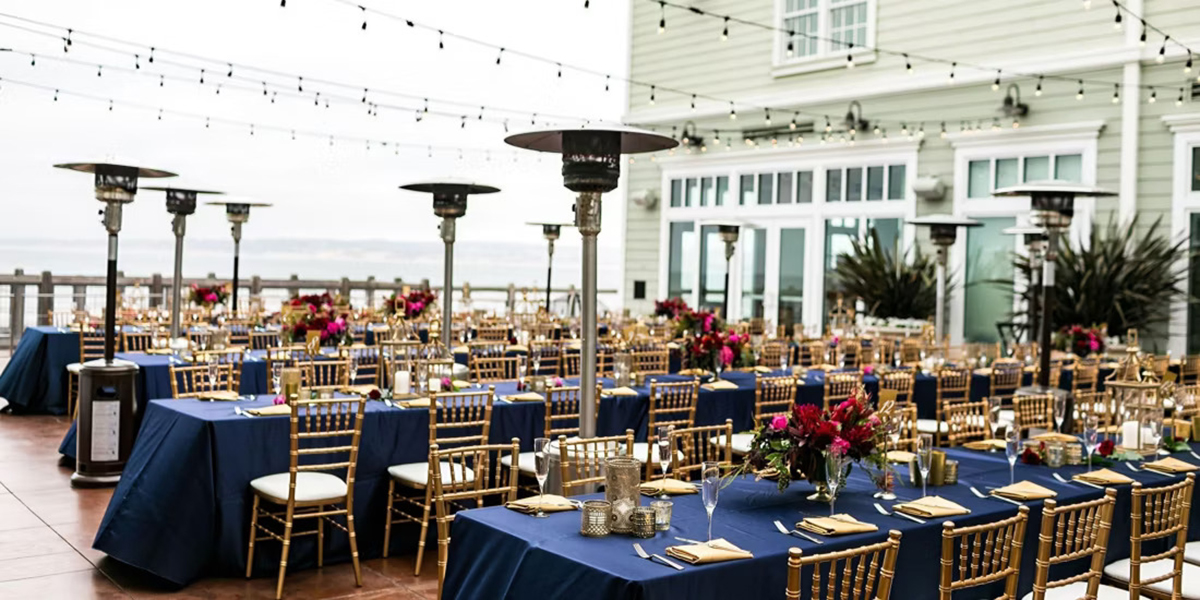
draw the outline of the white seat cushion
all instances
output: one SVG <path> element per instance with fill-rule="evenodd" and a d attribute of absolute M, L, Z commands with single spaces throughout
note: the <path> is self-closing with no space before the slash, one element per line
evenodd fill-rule
<path fill-rule="evenodd" d="M 428 472 L 429 468 L 428 462 L 419 462 L 392 466 L 388 468 L 389 475 L 398 481 L 416 487 L 423 487 L 429 484 Z M 475 475 L 470 468 L 466 468 L 465 477 L 462 471 L 464 467 L 456 462 L 454 466 L 455 474 L 454 481 L 459 483 L 472 482 Z M 443 461 L 440 465 L 441 477 L 444 483 L 449 483 L 451 479 L 451 463 Z"/>
<path fill-rule="evenodd" d="M 534 452 L 523 452 L 518 455 L 518 470 L 523 473 L 532 474 L 536 474 L 536 460 Z M 512 462 L 511 458 L 511 454 L 507 454 L 501 457 L 500 462 L 503 467 L 507 468 L 511 467 Z"/>
<path fill-rule="evenodd" d="M 749 453 L 755 435 L 751 433 L 738 433 L 732 435 L 731 444 L 733 454 L 743 455 Z M 709 442 L 713 445 L 723 447 L 724 441 L 724 435 L 710 438 Z"/>
<path fill-rule="evenodd" d="M 81 371 L 82 367 L 82 363 L 71 363 L 66 366 L 66 369 L 71 373 L 78 375 Z"/>
<path fill-rule="evenodd" d="M 325 500 L 332 502 L 342 499 L 346 496 L 348 487 L 345 481 L 335 475 L 319 472 L 298 472 L 296 478 L 295 501 L 300 502 L 311 502 Z M 290 483 L 290 474 L 285 472 L 260 477 L 251 481 L 250 486 L 259 493 L 268 497 L 286 502 L 288 497 L 288 490 Z"/>
<path fill-rule="evenodd" d="M 1077 600 L 1085 597 L 1087 590 L 1087 582 L 1077 582 L 1062 587 L 1047 589 L 1045 596 L 1046 600 Z M 1097 592 L 1097 600 L 1129 600 L 1129 591 L 1101 584 Z M 1032 600 L 1034 594 L 1030 591 L 1021 600 Z"/>
<path fill-rule="evenodd" d="M 948 433 L 948 425 L 944 422 L 940 422 L 935 419 L 917 419 L 917 429 L 919 433 L 933 434 L 937 433 L 940 427 L 940 432 L 944 434 Z"/>
<path fill-rule="evenodd" d="M 1188 542 L 1185 547 L 1185 561 L 1193 564 L 1200 565 L 1200 541 L 1194 541 L 1192 542 Z"/>
<path fill-rule="evenodd" d="M 1195 600 L 1200 599 L 1200 566 L 1184 563 L 1182 583 L 1182 592 L 1184 600 Z M 1140 576 L 1142 580 L 1152 579 L 1170 572 L 1173 567 L 1173 561 L 1168 559 L 1163 559 L 1142 564 L 1140 568 Z M 1123 559 L 1104 566 L 1104 575 L 1122 582 L 1129 582 L 1130 563 L 1129 559 Z M 1145 587 L 1169 596 L 1173 588 L 1172 580 L 1168 579 Z"/>
<path fill-rule="evenodd" d="M 635 442 L 633 448 L 633 457 L 644 463 L 649 462 L 649 444 L 645 442 Z M 676 456 L 678 460 L 683 460 L 684 458 L 682 451 L 677 451 Z"/>
<path fill-rule="evenodd" d="M 1001 409 L 997 415 L 997 419 L 999 423 L 1004 424 L 1010 424 L 1015 422 L 1015 411 L 1010 409 Z"/>

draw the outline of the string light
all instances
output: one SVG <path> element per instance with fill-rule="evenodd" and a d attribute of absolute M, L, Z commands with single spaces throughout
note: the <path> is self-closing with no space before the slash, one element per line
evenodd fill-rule
<path fill-rule="evenodd" d="M 772 123 L 769 109 L 764 109 L 765 119 L 764 118 L 765 125 L 766 127 L 770 127 Z"/>
<path fill-rule="evenodd" d="M 610 88 L 610 75 L 606 75 L 605 78 L 605 91 L 608 92 Z"/>
<path fill-rule="evenodd" d="M 955 83 L 955 71 L 957 64 L 956 62 L 952 62 L 949 74 L 949 79 L 948 83 L 952 85 Z"/>
<path fill-rule="evenodd" d="M 160 74 L 160 88 L 163 87 L 164 87 L 165 77 L 165 76 Z"/>
<path fill-rule="evenodd" d="M 298 92 L 303 92 L 303 77 L 298 77 Z"/>
<path fill-rule="evenodd" d="M 722 33 L 720 37 L 720 41 L 724 42 L 728 40 L 729 32 L 729 22 L 730 18 L 726 15 L 724 18 L 724 27 Z"/>
<path fill-rule="evenodd" d="M 1114 21 L 1114 29 L 1118 31 L 1122 30 L 1122 16 L 1120 8 L 1116 1 L 1114 0 L 1113 4 L 1116 9 Z"/>
<path fill-rule="evenodd" d="M 1179 96 L 1178 97 L 1175 104 L 1178 107 L 1183 105 L 1184 99 L 1184 89 L 1180 88 Z"/>
<path fill-rule="evenodd" d="M 1043 85 L 1043 76 L 1039 75 L 1038 80 L 1035 91 L 1035 96 L 1040 97 L 1043 92 L 1042 83 Z"/>
<path fill-rule="evenodd" d="M 848 45 L 847 58 L 847 68 L 853 69 L 855 66 L 853 55 L 854 45 L 855 44 L 851 43 Z"/>
<path fill-rule="evenodd" d="M 787 34 L 786 57 L 790 58 L 794 56 L 794 44 L 793 40 L 794 34 L 792 31 L 788 31 Z"/>
<path fill-rule="evenodd" d="M 366 9 L 364 6 L 360 5 L 357 7 L 362 11 L 363 15 L 363 20 L 361 28 L 364 32 L 367 28 Z"/>
<path fill-rule="evenodd" d="M 1112 103 L 1115 104 L 1119 103 L 1120 99 L 1119 92 L 1119 84 L 1114 84 L 1114 92 L 1112 98 Z"/>
<path fill-rule="evenodd" d="M 149 55 L 148 60 L 149 63 L 153 63 L 154 59 L 155 47 L 150 47 L 150 51 Z"/>
<path fill-rule="evenodd" d="M 233 74 L 233 67 L 232 63 L 228 63 L 228 67 L 227 78 L 232 78 Z"/>
<path fill-rule="evenodd" d="M 994 80 L 992 84 L 992 91 L 995 92 L 1000 89 L 1001 79 L 1001 70 L 998 69 Z"/>
<path fill-rule="evenodd" d="M 947 136 L 946 125 L 944 121 L 940 123 L 940 130 L 939 137 L 944 140 Z"/>
<path fill-rule="evenodd" d="M 363 88 L 363 95 L 361 101 L 361 103 L 366 103 L 367 99 L 368 92 L 368 88 Z"/>
<path fill-rule="evenodd" d="M 737 118 L 734 102 L 730 101 L 730 108 L 729 119 L 732 120 L 736 120 Z"/>
<path fill-rule="evenodd" d="M 443 30 L 438 29 L 438 45 L 439 49 L 444 49 L 444 34 Z"/>
<path fill-rule="evenodd" d="M 1020 123 L 1019 118 L 1014 117 L 1011 126 L 1012 129 L 1017 129 L 1020 127 Z"/>
<path fill-rule="evenodd" d="M 799 113 L 795 112 L 789 124 L 789 130 L 797 130 L 797 120 Z"/>
<path fill-rule="evenodd" d="M 876 124 L 873 129 L 872 131 L 874 135 L 878 136 L 881 134 L 881 130 L 880 125 Z"/>
<path fill-rule="evenodd" d="M 665 2 L 660 2 L 660 20 L 658 30 L 658 35 L 664 33 L 666 28 L 665 13 Z"/>
<path fill-rule="evenodd" d="M 655 103 L 655 98 L 656 86 L 651 84 L 650 91 L 649 99 L 649 103 L 652 107 Z"/>
<path fill-rule="evenodd" d="M 828 116 L 825 116 L 825 132 L 828 133 L 832 131 L 832 126 Z"/>
<path fill-rule="evenodd" d="M 696 108 L 696 94 L 692 94 L 690 106 L 692 111 L 695 112 Z"/>
<path fill-rule="evenodd" d="M 501 64 L 502 56 L 504 52 L 504 47 L 500 48 L 496 59 L 496 65 L 500 65 Z"/>
<path fill-rule="evenodd" d="M 905 64 L 906 72 L 910 75 L 914 75 L 914 69 L 912 65 L 911 60 L 906 52 L 903 56 L 905 60 Z"/>
<path fill-rule="evenodd" d="M 1079 88 L 1076 95 L 1076 100 L 1082 100 L 1084 96 L 1084 87 L 1083 80 L 1079 80 Z"/>
<path fill-rule="evenodd" d="M 1184 74 L 1192 72 L 1193 62 L 1193 55 L 1189 50 L 1188 57 L 1184 69 Z"/>
<path fill-rule="evenodd" d="M 135 54 L 135 69 L 141 70 L 140 69 L 140 58 L 138 54 Z"/>
<path fill-rule="evenodd" d="M 1147 26 L 1146 22 L 1143 18 L 1141 21 L 1142 27 L 1141 33 L 1139 39 L 1139 46 L 1145 48 L 1147 41 Z"/>
<path fill-rule="evenodd" d="M 917 138 L 920 139 L 924 139 L 925 135 L 924 126 L 923 122 L 919 124 L 919 128 L 917 132 Z"/>
<path fill-rule="evenodd" d="M 1152 86 L 1151 89 L 1151 93 L 1148 102 L 1152 104 L 1157 102 L 1157 95 L 1156 91 Z"/>
<path fill-rule="evenodd" d="M 1165 53 L 1167 44 L 1170 39 L 1170 35 L 1164 37 L 1163 43 L 1155 59 L 1158 64 L 1162 64 L 1165 60 Z"/>
<path fill-rule="evenodd" d="M 98 65 L 97 68 L 97 77 L 101 77 L 102 75 L 102 65 Z M 203 83 L 203 81 L 200 82 Z"/>

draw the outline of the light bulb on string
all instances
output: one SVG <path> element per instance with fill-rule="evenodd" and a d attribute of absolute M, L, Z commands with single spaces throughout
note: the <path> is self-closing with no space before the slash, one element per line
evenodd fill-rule
<path fill-rule="evenodd" d="M 732 120 L 736 120 L 737 118 L 735 107 L 734 103 L 731 100 L 730 104 L 730 108 L 729 119 Z"/>
<path fill-rule="evenodd" d="M 1114 21 L 1114 29 L 1118 31 L 1122 30 L 1122 15 L 1119 6 L 1114 1 L 1114 6 L 1117 6 Z"/>
<path fill-rule="evenodd" d="M 660 2 L 660 20 L 658 28 L 658 35 L 664 33 L 666 28 L 665 13 L 665 2 Z"/>
<path fill-rule="evenodd" d="M 367 28 L 366 10 L 367 10 L 364 6 L 360 5 L 358 7 L 362 11 L 363 15 L 363 19 L 361 27 L 361 30 L 365 31 Z"/>
<path fill-rule="evenodd" d="M 690 107 L 692 112 L 695 112 L 696 108 L 696 94 L 692 94 L 691 99 Z"/>
<path fill-rule="evenodd" d="M 1020 127 L 1020 123 L 1019 118 L 1015 117 L 1014 117 L 1010 127 L 1013 129 L 1017 129 Z"/>
<path fill-rule="evenodd" d="M 163 87 L 164 87 L 165 80 L 165 76 L 160 74 L 160 88 Z"/>
<path fill-rule="evenodd" d="M 444 49 L 444 34 L 443 30 L 438 30 L 438 49 Z"/>
<path fill-rule="evenodd" d="M 1193 62 L 1193 56 L 1190 51 L 1189 51 L 1187 60 L 1184 67 L 1184 73 L 1186 74 L 1192 72 Z"/>
<path fill-rule="evenodd" d="M 610 75 L 605 75 L 605 91 L 608 92 L 610 88 Z"/>
<path fill-rule="evenodd" d="M 994 80 L 991 87 L 991 88 L 994 93 L 1000 89 L 1001 81 L 1001 70 L 998 69 Z"/>
<path fill-rule="evenodd" d="M 227 63 L 228 65 L 227 77 L 230 78 L 233 76 L 233 67 L 232 63 Z"/>
<path fill-rule="evenodd" d="M 854 49 L 854 44 L 850 43 L 848 47 L 847 55 L 846 57 L 847 63 L 846 67 L 849 69 L 853 69 L 855 66 L 853 51 Z"/>
<path fill-rule="evenodd" d="M 874 135 L 879 136 L 881 133 L 881 129 L 878 124 L 876 124 L 873 129 L 872 131 Z"/>
<path fill-rule="evenodd" d="M 55 89 L 54 94 L 53 101 L 57 102 L 58 100 L 59 90 L 57 89 Z"/>
<path fill-rule="evenodd" d="M 1039 75 L 1038 80 L 1035 91 L 1035 96 L 1040 97 L 1043 92 L 1042 86 L 1043 80 L 1043 76 Z"/>
<path fill-rule="evenodd" d="M 140 69 L 140 58 L 138 54 L 135 54 L 135 69 L 141 70 Z"/>
<path fill-rule="evenodd" d="M 72 38 L 73 30 L 69 28 L 67 30 L 67 35 L 64 41 L 64 53 L 69 52 L 69 47 L 73 45 Z"/>
<path fill-rule="evenodd" d="M 1141 21 L 1142 27 L 1141 33 L 1139 37 L 1139 46 L 1145 48 L 1147 41 L 1147 25 L 1144 19 Z"/>
<path fill-rule="evenodd" d="M 30 55 L 31 57 L 30 66 L 36 66 L 36 55 L 32 54 Z"/>
<path fill-rule="evenodd" d="M 1176 107 L 1182 106 L 1184 101 L 1184 89 L 1180 88 L 1179 94 L 1175 103 Z"/>
<path fill-rule="evenodd" d="M 1115 104 L 1119 103 L 1120 99 L 1119 90 L 1119 84 L 1114 84 L 1114 92 L 1112 98 L 1112 103 Z"/>
<path fill-rule="evenodd" d="M 793 130 L 797 129 L 797 124 L 798 112 L 795 112 L 789 124 L 789 130 Z"/>
<path fill-rule="evenodd" d="M 150 51 L 149 55 L 148 60 L 149 63 L 153 63 L 154 59 L 155 47 L 150 47 Z"/>
<path fill-rule="evenodd" d="M 913 66 L 909 57 L 907 53 L 903 54 L 905 61 L 905 65 L 906 71 L 909 75 L 913 75 L 915 72 Z"/>
<path fill-rule="evenodd" d="M 557 65 L 557 78 L 561 79 L 562 77 L 562 64 L 560 63 L 556 63 Z"/>
<path fill-rule="evenodd" d="M 908 129 L 906 123 L 901 123 L 901 134 L 906 136 L 907 134 L 908 136 Z"/>
<path fill-rule="evenodd" d="M 496 65 L 500 65 L 501 63 L 503 53 L 505 49 L 502 46 L 499 50 L 496 60 Z"/>
<path fill-rule="evenodd" d="M 952 85 L 955 83 L 955 71 L 957 64 L 956 62 L 952 62 L 949 74 L 949 79 L 948 83 Z"/>
<path fill-rule="evenodd" d="M 1167 44 L 1170 39 L 1170 35 L 1164 37 L 1163 43 L 1155 59 L 1157 64 L 1162 64 L 1165 60 L 1165 53 Z"/>
<path fill-rule="evenodd" d="M 1079 87 L 1076 96 L 1076 100 L 1083 100 L 1084 96 L 1084 85 L 1083 80 L 1079 80 Z"/>
<path fill-rule="evenodd" d="M 1151 89 L 1151 93 L 1148 102 L 1152 104 L 1157 102 L 1157 95 L 1156 91 L 1152 86 Z"/>
<path fill-rule="evenodd" d="M 920 139 L 924 139 L 925 135 L 924 127 L 923 123 L 924 122 L 920 123 L 919 128 L 917 132 L 917 138 Z"/>
<path fill-rule="evenodd" d="M 993 119 L 992 127 L 991 127 L 993 131 L 999 131 L 1000 129 L 1000 125 L 997 117 Z"/>
<path fill-rule="evenodd" d="M 729 32 L 729 19 L 730 19 L 727 15 L 724 19 L 724 27 L 720 37 L 720 41 L 724 42 L 728 40 Z"/>
<path fill-rule="evenodd" d="M 298 92 L 303 92 L 303 77 L 298 77 Z"/>
<path fill-rule="evenodd" d="M 764 122 L 766 127 L 770 127 L 772 123 L 769 108 L 765 108 L 764 111 L 765 115 Z"/>
<path fill-rule="evenodd" d="M 102 75 L 102 65 L 98 65 L 97 76 L 97 77 L 101 77 Z M 203 83 L 202 79 L 201 82 L 202 83 Z"/>
<path fill-rule="evenodd" d="M 656 86 L 651 84 L 649 99 L 649 103 L 651 106 L 655 105 L 655 96 Z"/>
<path fill-rule="evenodd" d="M 827 133 L 831 132 L 832 128 L 830 120 L 828 116 L 825 116 L 825 132 Z"/>
<path fill-rule="evenodd" d="M 788 35 L 786 47 L 786 55 L 789 59 L 794 56 L 794 43 L 793 39 L 794 33 L 788 30 L 787 35 Z"/>
<path fill-rule="evenodd" d="M 946 126 L 944 120 L 940 125 L 940 130 L 939 137 L 944 140 L 947 136 Z"/>

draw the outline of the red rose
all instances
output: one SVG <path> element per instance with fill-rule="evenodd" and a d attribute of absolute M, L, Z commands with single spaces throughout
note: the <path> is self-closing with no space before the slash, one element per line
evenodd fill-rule
<path fill-rule="evenodd" d="M 1115 443 L 1110 439 L 1106 439 L 1099 444 L 1096 451 L 1100 456 L 1105 457 L 1112 455 L 1115 449 Z"/>
<path fill-rule="evenodd" d="M 1042 463 L 1041 456 L 1038 452 L 1027 446 L 1020 457 L 1022 463 L 1032 465 L 1039 465 Z"/>
<path fill-rule="evenodd" d="M 381 396 L 380 390 L 376 389 L 372 389 L 368 394 L 368 398 L 372 400 L 379 400 Z"/>

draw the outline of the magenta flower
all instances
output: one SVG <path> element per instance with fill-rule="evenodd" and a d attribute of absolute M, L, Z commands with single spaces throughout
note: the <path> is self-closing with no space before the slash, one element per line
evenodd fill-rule
<path fill-rule="evenodd" d="M 850 448 L 849 442 L 840 436 L 834 438 L 830 445 L 830 452 L 838 456 L 845 456 Z"/>
<path fill-rule="evenodd" d="M 273 404 L 276 405 L 281 405 L 287 403 L 282 395 L 277 395 L 273 400 Z"/>
<path fill-rule="evenodd" d="M 1089 340 L 1089 349 L 1092 351 L 1099 351 L 1099 344 L 1098 340 L 1093 338 L 1093 339 Z"/>
<path fill-rule="evenodd" d="M 734 356 L 732 349 L 727 346 L 722 346 L 720 350 L 720 360 L 724 366 L 729 366 L 732 364 Z"/>
<path fill-rule="evenodd" d="M 770 428 L 777 431 L 781 431 L 785 429 L 787 425 L 788 420 L 786 416 L 782 415 L 776 415 L 772 420 L 770 424 Z"/>
<path fill-rule="evenodd" d="M 735 333 L 731 332 L 728 337 L 728 342 L 731 344 L 738 344 L 741 338 Z"/>
<path fill-rule="evenodd" d="M 867 365 L 863 367 L 863 372 L 865 375 L 869 375 L 873 374 L 874 366 L 872 365 Z"/>
<path fill-rule="evenodd" d="M 712 324 L 714 319 L 714 315 L 712 313 L 708 313 L 705 317 L 703 327 L 704 332 L 710 332 L 712 329 Z"/>
<path fill-rule="evenodd" d="M 562 378 L 558 377 L 554 377 L 556 378 L 553 381 L 553 385 L 556 387 L 563 387 L 565 384 Z"/>
<path fill-rule="evenodd" d="M 205 300 L 206 302 L 215 303 L 218 299 L 217 295 L 214 293 L 210 292 L 205 296 Z"/>
<path fill-rule="evenodd" d="M 441 380 L 441 385 L 443 390 L 452 389 L 452 383 L 449 377 L 443 377 Z"/>
<path fill-rule="evenodd" d="M 840 340 L 840 337 L 835 335 L 831 339 L 832 344 L 835 345 L 839 344 Z"/>

